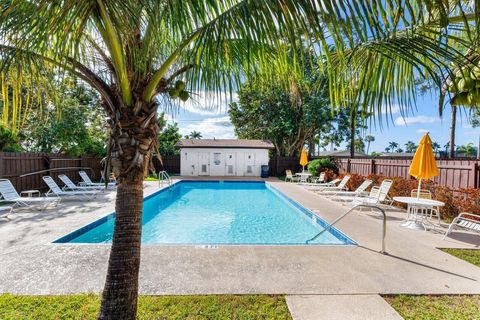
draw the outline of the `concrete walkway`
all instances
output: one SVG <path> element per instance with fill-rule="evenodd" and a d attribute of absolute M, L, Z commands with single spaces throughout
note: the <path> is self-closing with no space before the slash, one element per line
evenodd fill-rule
<path fill-rule="evenodd" d="M 399 320 L 403 319 L 383 298 L 378 295 L 287 295 L 286 300 L 287 304 L 292 316 L 293 320 L 343 320 L 347 319 L 352 320 Z"/>
<path fill-rule="evenodd" d="M 387 255 L 379 254 L 382 222 L 376 213 L 365 212 L 352 214 L 338 224 L 338 228 L 358 242 L 359 246 L 205 246 L 143 245 L 140 275 L 140 294 L 242 294 L 257 293 L 293 295 L 287 298 L 292 311 L 298 319 L 302 319 L 302 311 L 312 304 L 323 310 L 328 303 L 333 311 L 342 309 L 354 313 L 360 311 L 341 307 L 349 304 L 364 305 L 367 316 L 376 310 L 390 314 L 388 308 L 379 309 L 379 294 L 480 294 L 480 268 L 440 251 L 436 247 L 480 248 L 480 236 L 458 232 L 442 242 L 443 230 L 427 232 L 407 229 L 399 226 L 405 212 L 388 211 Z M 114 193 L 107 193 L 92 201 L 71 201 L 44 212 L 21 210 L 14 213 L 11 221 L 0 220 L 0 293 L 33 294 L 60 294 L 80 292 L 100 292 L 104 284 L 109 252 L 109 245 L 51 244 L 54 240 L 113 211 Z M 323 198 L 294 184 L 271 180 L 276 188 L 330 222 L 346 211 L 346 207 Z M 157 183 L 146 183 L 145 196 L 159 189 Z"/>

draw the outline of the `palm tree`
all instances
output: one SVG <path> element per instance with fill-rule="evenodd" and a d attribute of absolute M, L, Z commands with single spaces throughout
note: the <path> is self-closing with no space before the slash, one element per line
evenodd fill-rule
<path fill-rule="evenodd" d="M 476 152 L 475 148 L 473 145 L 473 143 L 469 143 L 466 145 L 462 145 L 457 148 L 457 152 L 460 153 L 461 153 L 468 157 L 471 156 L 475 156 Z"/>
<path fill-rule="evenodd" d="M 386 147 L 385 150 L 388 154 L 391 150 L 391 148 L 390 147 Z"/>
<path fill-rule="evenodd" d="M 432 147 L 434 151 L 436 156 L 438 156 L 439 151 L 441 147 L 441 145 L 437 142 L 433 142 L 432 145 Z"/>
<path fill-rule="evenodd" d="M 370 143 L 375 141 L 375 137 L 371 135 L 366 135 L 364 139 L 365 142 L 367 142 L 367 156 L 369 153 Z"/>
<path fill-rule="evenodd" d="M 411 153 L 415 152 L 416 148 L 417 150 L 417 145 L 412 141 L 408 141 L 405 145 L 405 149 L 407 153 Z"/>
<path fill-rule="evenodd" d="M 400 145 L 396 142 L 392 142 L 394 141 L 390 142 L 389 141 L 388 147 L 392 152 L 398 148 L 399 146 Z"/>
<path fill-rule="evenodd" d="M 202 139 L 202 134 L 200 132 L 193 130 L 195 131 L 192 131 L 189 135 L 189 139 Z"/>
<path fill-rule="evenodd" d="M 192 91 L 212 90 L 217 93 L 233 90 L 246 75 L 262 70 L 263 76 L 289 74 L 297 68 L 288 68 L 291 64 L 284 61 L 282 52 L 288 43 L 298 41 L 297 32 L 305 33 L 318 30 L 320 24 L 317 18 L 318 9 L 313 2 L 288 0 L 277 1 L 217 0 L 203 2 L 168 0 L 115 1 L 97 0 L 34 1 L 24 0 L 15 1 L 1 0 L 2 17 L 0 23 L 0 49 L 3 71 L 32 72 L 32 81 L 48 71 L 56 74 L 52 81 L 59 79 L 64 74 L 72 75 L 96 89 L 102 98 L 102 107 L 107 115 L 110 134 L 106 169 L 114 172 L 118 182 L 115 208 L 116 218 L 105 286 L 99 315 L 100 319 L 134 319 L 136 315 L 140 255 L 143 196 L 143 182 L 153 150 L 158 149 L 156 139 L 158 128 L 156 119 L 158 104 L 178 100 L 186 101 Z"/>
<path fill-rule="evenodd" d="M 449 158 L 454 158 L 455 156 L 455 139 L 456 125 L 456 121 L 457 107 L 453 106 L 451 106 L 451 115 L 450 132 L 449 151 Z"/>

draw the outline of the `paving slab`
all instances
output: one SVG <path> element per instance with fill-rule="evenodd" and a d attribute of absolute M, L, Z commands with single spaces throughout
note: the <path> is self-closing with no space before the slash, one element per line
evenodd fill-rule
<path fill-rule="evenodd" d="M 293 320 L 343 320 L 347 319 L 352 320 L 399 320 L 403 319 L 383 298 L 378 295 L 287 295 L 286 300 L 287 304 L 292 316 Z"/>

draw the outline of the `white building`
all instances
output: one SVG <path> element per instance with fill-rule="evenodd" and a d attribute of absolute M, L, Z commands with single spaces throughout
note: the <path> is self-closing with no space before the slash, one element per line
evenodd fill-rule
<path fill-rule="evenodd" d="M 182 139 L 176 146 L 180 148 L 181 176 L 261 176 L 261 166 L 269 164 L 269 149 L 273 149 L 274 145 L 270 141 L 258 140 L 215 139 Z"/>

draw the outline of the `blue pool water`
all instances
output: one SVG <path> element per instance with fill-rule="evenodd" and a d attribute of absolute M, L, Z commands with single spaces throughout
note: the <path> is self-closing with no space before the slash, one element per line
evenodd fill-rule
<path fill-rule="evenodd" d="M 327 223 L 315 217 L 311 213 L 264 182 L 229 182 L 181 181 L 168 190 L 163 190 L 144 200 L 142 239 L 142 243 L 149 244 L 305 244 L 306 240 L 318 233 Z M 111 243 L 115 215 L 111 214 L 56 241 L 58 243 Z M 353 241 L 337 230 L 332 228 L 330 232 L 326 232 L 313 243 L 319 244 L 354 244 Z"/>

